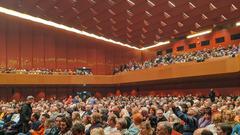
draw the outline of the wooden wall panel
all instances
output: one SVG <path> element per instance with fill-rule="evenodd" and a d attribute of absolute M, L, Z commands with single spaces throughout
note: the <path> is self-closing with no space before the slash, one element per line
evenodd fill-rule
<path fill-rule="evenodd" d="M 66 32 L 38 24 L 33 23 L 28 21 L 22 20 L 12 17 L 2 15 L 0 22 L 0 48 L 1 52 L 0 57 L 0 66 L 6 66 L 10 67 L 30 69 L 43 68 L 53 69 L 57 68 L 64 69 L 69 68 L 74 69 L 80 67 L 87 67 L 91 68 L 94 74 L 112 74 L 112 69 L 115 65 L 119 65 L 127 62 L 131 59 L 140 59 L 139 51 L 128 49 L 109 43 L 86 37 L 77 35 L 72 33 Z"/>
<path fill-rule="evenodd" d="M 55 39 L 56 43 L 55 45 L 56 53 L 56 68 L 61 69 L 63 70 L 67 68 L 66 65 L 66 40 L 64 36 L 60 35 Z"/>
<path fill-rule="evenodd" d="M 106 48 L 105 51 L 105 73 L 108 74 L 112 74 L 112 71 L 114 67 L 114 57 L 113 57 L 116 52 L 111 50 L 113 49 L 109 47 L 110 48 Z"/>
<path fill-rule="evenodd" d="M 32 57 L 33 59 L 33 53 L 32 49 L 33 49 L 32 45 L 33 41 L 32 36 L 32 32 L 31 28 L 26 27 L 28 26 L 22 25 L 21 24 L 20 33 L 21 31 L 20 36 L 20 43 L 21 47 L 20 49 L 21 59 L 21 63 L 20 68 L 29 69 L 33 68 L 32 67 L 33 61 Z"/>
<path fill-rule="evenodd" d="M 19 26 L 18 22 L 12 21 L 8 21 L 7 24 L 6 44 L 7 50 L 6 48 L 7 52 L 6 50 L 7 56 L 7 65 L 8 67 L 12 67 L 19 68 L 19 48 L 20 48 L 19 44 L 20 42 L 19 37 L 20 39 L 19 35 L 20 31 L 19 33 Z"/>
<path fill-rule="evenodd" d="M 76 66 L 75 66 L 76 68 L 81 67 L 87 67 L 88 65 L 87 58 L 88 60 L 88 47 L 85 42 L 81 42 L 78 40 L 77 39 L 77 43 L 75 47 L 76 47 L 75 52 L 75 56 L 77 60 L 76 61 Z"/>
<path fill-rule="evenodd" d="M 69 38 L 67 42 L 68 44 L 66 46 L 66 50 L 67 48 L 66 52 L 67 68 L 69 69 L 73 69 L 75 68 L 76 60 L 75 55 L 77 54 L 76 51 L 77 53 L 76 48 L 76 41 L 73 40 L 73 38 Z M 67 47 L 70 45 L 71 45 L 71 47 Z"/>
<path fill-rule="evenodd" d="M 44 36 L 43 31 L 35 28 L 33 31 L 33 40 L 32 44 L 33 48 L 33 68 L 35 69 L 39 68 L 41 69 L 45 68 L 44 61 L 45 54 L 44 41 Z"/>
<path fill-rule="evenodd" d="M 102 48 L 102 46 L 96 46 L 96 65 L 97 69 L 96 67 L 97 71 L 97 74 L 106 74 L 105 69 L 106 64 L 105 66 L 106 63 L 105 58 L 106 57 L 105 54 L 106 56 L 105 52 L 105 48 Z"/>
<path fill-rule="evenodd" d="M 87 48 L 87 59 L 88 67 L 91 67 L 93 72 L 96 73 L 97 72 L 96 67 L 97 69 L 96 64 L 97 62 L 96 61 L 97 57 L 100 57 L 96 55 L 98 54 L 96 54 L 97 50 L 96 49 L 96 45 L 92 44 L 89 44 Z"/>
<path fill-rule="evenodd" d="M 49 69 L 55 69 L 56 67 L 56 59 L 55 48 L 55 44 L 54 35 L 52 33 L 48 31 L 49 32 L 45 32 L 45 41 L 44 39 L 45 45 L 45 67 Z"/>
<path fill-rule="evenodd" d="M 0 67 L 6 67 L 6 20 L 0 19 Z"/>

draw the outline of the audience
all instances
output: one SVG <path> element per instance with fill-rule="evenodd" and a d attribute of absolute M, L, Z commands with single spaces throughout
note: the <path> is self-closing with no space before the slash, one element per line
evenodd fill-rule
<path fill-rule="evenodd" d="M 80 70 L 74 71 L 70 69 L 64 69 L 66 70 L 58 69 L 43 69 L 45 68 L 41 69 L 30 69 L 32 70 L 27 69 L 23 69 L 11 68 L 12 67 L 8 68 L 0 67 L 0 73 L 15 74 L 24 74 L 41 75 L 92 75 L 94 74 L 90 71 L 92 70 Z"/>
<path fill-rule="evenodd" d="M 114 68 L 113 70 L 113 74 L 117 74 L 118 73 L 132 71 L 137 70 L 146 69 L 154 67 L 162 66 L 167 65 L 179 63 L 192 62 L 194 61 L 199 62 L 204 62 L 204 61 L 212 58 L 221 57 L 236 57 L 240 52 L 240 45 L 238 46 L 234 45 L 226 47 L 222 47 L 220 44 L 219 47 L 211 49 L 207 49 L 195 51 L 187 53 L 185 53 L 174 55 L 173 54 L 159 55 L 155 58 L 151 60 L 148 60 L 142 63 L 136 62 L 129 62 L 128 64 L 124 64 Z"/>
<path fill-rule="evenodd" d="M 34 97 L 28 96 L 26 101 L 15 101 L 7 102 L 1 101 L 0 108 L 1 121 L 0 134 L 12 135 L 19 134 L 26 135 L 30 134 L 35 135 L 182 135 L 239 135 L 240 131 L 239 125 L 240 109 L 240 97 L 221 97 L 216 96 L 214 102 L 209 98 L 188 95 L 184 97 L 174 97 L 168 96 L 164 97 L 152 96 L 141 97 L 131 96 L 116 96 L 99 98 L 91 97 L 85 100 L 80 98 L 72 97 L 76 100 L 69 100 L 70 96 L 63 100 L 53 98 L 49 100 L 42 99 L 37 101 Z"/>

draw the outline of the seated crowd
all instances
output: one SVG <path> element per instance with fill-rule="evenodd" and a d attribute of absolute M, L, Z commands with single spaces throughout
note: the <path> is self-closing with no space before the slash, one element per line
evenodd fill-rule
<path fill-rule="evenodd" d="M 26 69 L 22 69 L 12 68 L 8 68 L 0 67 L 0 73 L 17 74 L 24 74 L 41 75 L 92 75 L 92 72 L 88 70 L 89 71 L 79 71 L 77 72 L 71 69 L 64 69 L 66 70 L 58 69 L 54 69 L 56 70 L 52 69 L 51 70 L 49 69 L 30 69 L 32 70 Z"/>
<path fill-rule="evenodd" d="M 234 57 L 240 53 L 240 46 L 232 45 L 233 46 L 224 47 L 220 46 L 217 48 L 200 50 L 187 53 L 184 53 L 176 55 L 169 53 L 165 55 L 159 55 L 155 58 L 150 60 L 148 60 L 142 63 L 138 62 L 130 62 L 127 64 L 120 65 L 120 66 L 113 69 L 113 74 L 116 74 L 121 72 L 125 72 L 137 70 L 146 69 L 154 67 L 179 63 L 191 62 L 194 61 L 198 62 L 202 62 L 208 59 L 219 57 L 229 56 L 230 57 Z"/>
<path fill-rule="evenodd" d="M 223 97 L 221 96 L 213 98 L 193 96 L 189 95 L 184 97 L 176 97 L 168 96 L 164 97 L 152 96 L 141 97 L 129 96 L 122 96 L 106 97 L 98 99 L 94 97 L 90 97 L 86 101 L 76 96 L 73 98 L 70 96 L 63 100 L 58 100 L 55 98 L 48 100 L 42 99 L 35 102 L 33 96 L 28 96 L 26 102 L 19 102 L 15 101 L 7 102 L 1 101 L 0 108 L 0 134 L 12 135 L 16 134 L 25 135 L 33 134 L 31 135 L 182 135 L 240 135 L 240 97 Z"/>

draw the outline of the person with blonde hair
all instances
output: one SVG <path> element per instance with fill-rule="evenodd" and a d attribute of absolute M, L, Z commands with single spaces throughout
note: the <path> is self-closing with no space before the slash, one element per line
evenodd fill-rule
<path fill-rule="evenodd" d="M 103 128 L 95 128 L 91 130 L 90 135 L 105 135 L 104 132 Z"/>
<path fill-rule="evenodd" d="M 141 123 L 140 127 L 140 131 L 139 135 L 153 135 L 153 131 L 154 131 L 152 127 L 151 126 L 150 122 L 149 121 L 145 121 Z"/>
<path fill-rule="evenodd" d="M 76 111 L 75 110 L 72 114 L 72 123 L 73 125 L 77 123 L 81 123 L 80 113 Z"/>

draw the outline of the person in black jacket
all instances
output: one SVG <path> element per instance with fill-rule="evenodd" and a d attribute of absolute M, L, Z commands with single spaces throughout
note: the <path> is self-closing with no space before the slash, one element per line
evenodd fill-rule
<path fill-rule="evenodd" d="M 216 98 L 215 91 L 214 93 L 213 89 L 211 89 L 209 95 L 209 97 L 213 103 L 215 100 L 215 96 Z"/>
<path fill-rule="evenodd" d="M 28 96 L 27 99 L 26 103 L 22 105 L 24 106 L 21 107 L 20 114 L 20 123 L 21 125 L 20 132 L 25 133 L 27 133 L 30 129 L 29 121 L 31 120 L 32 110 L 31 104 L 34 102 L 34 97 L 32 96 Z"/>

